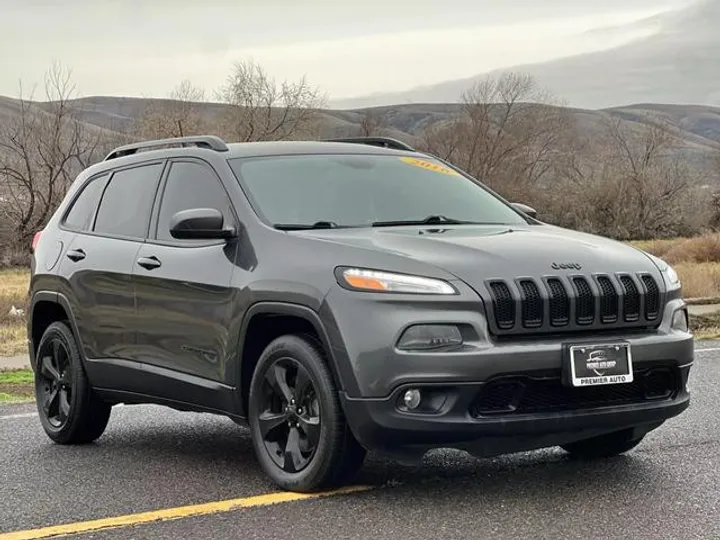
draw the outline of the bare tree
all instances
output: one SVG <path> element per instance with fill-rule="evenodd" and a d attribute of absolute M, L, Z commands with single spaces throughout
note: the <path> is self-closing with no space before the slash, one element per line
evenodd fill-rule
<path fill-rule="evenodd" d="M 138 123 L 137 136 L 143 139 L 161 139 L 203 134 L 210 128 L 209 124 L 203 116 L 203 112 L 200 104 L 205 101 L 205 91 L 188 80 L 183 80 L 170 94 L 168 100 L 153 100 L 144 112 Z"/>
<path fill-rule="evenodd" d="M 319 114 L 318 109 L 324 102 L 323 96 L 303 78 L 296 82 L 285 81 L 278 83 L 259 65 L 253 62 L 237 62 L 226 83 L 218 92 L 218 98 L 232 107 L 222 127 L 223 135 L 230 140 L 241 142 L 267 140 L 283 140 L 314 136 L 319 128 Z"/>
<path fill-rule="evenodd" d="M 3 213 L 10 221 L 14 229 L 13 245 L 28 249 L 30 239 L 36 231 L 42 229 L 64 196 L 75 175 L 99 157 L 104 141 L 102 130 L 90 127 L 77 119 L 77 111 L 73 108 L 72 99 L 75 94 L 75 87 L 69 70 L 56 63 L 46 74 L 44 87 L 46 103 L 40 104 L 32 101 L 32 94 L 27 100 L 23 95 L 21 86 L 17 113 L 0 126 L 0 189 L 2 193 L 1 207 Z"/>
<path fill-rule="evenodd" d="M 525 195 L 549 174 L 555 161 L 555 154 L 571 125 L 569 114 L 556 105 L 550 95 L 538 87 L 534 79 L 528 76 L 512 73 L 495 78 L 490 78 L 477 84 L 463 96 L 463 104 L 460 112 L 454 119 L 431 128 L 425 134 L 420 147 L 430 152 L 454 163 L 507 196 Z"/>
<path fill-rule="evenodd" d="M 657 118 L 646 118 L 644 122 L 632 122 L 608 115 L 604 122 L 604 135 L 596 138 L 593 145 L 585 146 L 574 168 L 564 170 L 565 177 L 556 183 L 556 188 L 562 195 L 555 209 L 558 219 L 562 224 L 623 239 L 654 238 L 696 232 L 709 221 L 710 203 L 700 189 L 701 185 L 683 159 L 679 151 L 680 143 L 671 125 Z"/>
<path fill-rule="evenodd" d="M 370 109 L 366 109 L 362 114 L 359 126 L 359 136 L 364 137 L 380 136 L 385 132 L 386 124 L 383 117 L 378 110 Z"/>

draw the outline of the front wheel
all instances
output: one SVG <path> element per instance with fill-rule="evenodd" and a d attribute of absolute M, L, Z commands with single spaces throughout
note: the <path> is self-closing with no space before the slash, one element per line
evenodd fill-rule
<path fill-rule="evenodd" d="M 262 467 L 277 485 L 290 491 L 309 492 L 339 484 L 349 480 L 361 468 L 366 452 L 354 438 L 346 422 L 322 348 L 311 336 L 286 335 L 271 342 L 260 357 L 251 381 L 248 416 L 255 452 Z"/>
<path fill-rule="evenodd" d="M 592 459 L 612 457 L 622 454 L 636 447 L 643 440 L 644 435 L 637 437 L 634 433 L 634 429 L 621 431 L 566 444 L 560 447 L 573 456 L 583 459 Z"/>

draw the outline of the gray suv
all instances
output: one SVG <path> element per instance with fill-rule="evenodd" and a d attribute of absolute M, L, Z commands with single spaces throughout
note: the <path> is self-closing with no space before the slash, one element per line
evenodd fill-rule
<path fill-rule="evenodd" d="M 482 457 L 557 445 L 583 459 L 611 456 L 633 449 L 645 435 L 688 407 L 687 378 L 693 359 L 693 341 L 677 275 L 666 263 L 626 244 L 541 223 L 528 206 L 510 204 L 455 167 L 391 139 L 374 138 L 328 141 L 227 144 L 217 137 L 207 136 L 139 143 L 122 147 L 80 174 L 45 229 L 34 237 L 28 332 L 41 422 L 48 436 L 59 444 L 89 443 L 102 435 L 114 404 L 155 403 L 181 410 L 221 414 L 248 425 L 261 468 L 282 488 L 304 492 L 351 481 L 369 450 L 414 464 L 430 449 L 450 446 Z"/>

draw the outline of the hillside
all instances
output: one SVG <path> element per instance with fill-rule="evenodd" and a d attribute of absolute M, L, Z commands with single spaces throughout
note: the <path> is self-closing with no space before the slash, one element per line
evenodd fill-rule
<path fill-rule="evenodd" d="M 645 123 L 653 116 L 664 119 L 672 123 L 688 146 L 713 148 L 720 143 L 720 107 L 652 104 L 639 104 L 600 110 L 567 108 L 581 132 L 591 136 L 598 130 L 602 121 L 607 115 L 619 117 L 625 121 Z M 387 135 L 408 139 L 418 136 L 422 131 L 436 122 L 446 120 L 459 112 L 461 105 L 452 103 L 433 104 L 408 104 L 349 110 L 324 109 L 321 113 L 322 137 L 358 135 L 364 114 L 371 113 L 379 117 L 386 128 Z M 153 103 L 164 101 L 138 98 L 89 97 L 77 99 L 73 103 L 81 120 L 104 129 L 126 133 L 131 131 L 145 109 Z M 198 105 L 203 115 L 211 124 L 229 110 L 229 106 L 218 103 L 203 103 Z M 0 114 L 12 114 L 17 112 L 15 99 L 0 97 Z"/>
<path fill-rule="evenodd" d="M 539 83 L 573 106 L 595 109 L 616 106 L 627 103 L 643 102 L 720 105 L 720 63 L 716 60 L 720 49 L 720 35 L 717 31 L 717 24 L 720 20 L 720 0 L 700 0 L 686 9 L 668 14 L 652 22 L 657 29 L 651 36 L 611 50 L 568 57 L 545 63 L 515 66 L 507 70 L 526 73 L 535 77 Z M 333 104 L 340 108 L 370 106 L 391 103 L 435 102 L 442 103 L 458 101 L 461 95 L 477 81 L 489 74 L 480 74 L 475 77 L 444 82 L 392 94 L 380 94 L 339 101 Z"/>
<path fill-rule="evenodd" d="M 601 110 L 570 108 L 564 109 L 574 123 L 577 136 L 591 142 L 605 132 L 608 117 L 620 119 L 623 124 L 633 130 L 656 118 L 662 118 L 673 126 L 681 143 L 679 150 L 683 159 L 699 171 L 706 171 L 715 166 L 716 153 L 720 148 L 720 107 L 649 104 L 633 105 Z M 460 104 L 446 103 L 442 104 L 413 104 L 386 106 L 367 109 L 343 110 L 326 109 L 321 111 L 320 138 L 356 136 L 361 133 L 360 123 L 368 113 L 380 119 L 383 126 L 382 135 L 394 137 L 413 144 L 429 126 L 449 119 L 460 111 Z M 118 135 L 132 133 L 138 120 L 149 106 L 162 100 L 135 98 L 101 97 L 88 97 L 75 100 L 73 104 L 79 119 L 95 128 L 99 128 Z M 197 106 L 205 120 L 212 125 L 229 111 L 228 106 L 220 103 L 202 103 Z M 18 113 L 18 101 L 0 96 L 0 121 L 5 120 Z M 38 103 L 38 107 L 47 107 L 46 103 Z"/>

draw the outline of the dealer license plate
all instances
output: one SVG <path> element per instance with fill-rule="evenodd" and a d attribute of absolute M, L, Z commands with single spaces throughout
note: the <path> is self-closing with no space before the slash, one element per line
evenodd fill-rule
<path fill-rule="evenodd" d="M 629 344 L 604 344 L 600 345 L 579 345 L 570 347 L 570 358 L 571 384 L 576 387 L 631 383 L 633 379 L 632 358 Z"/>

